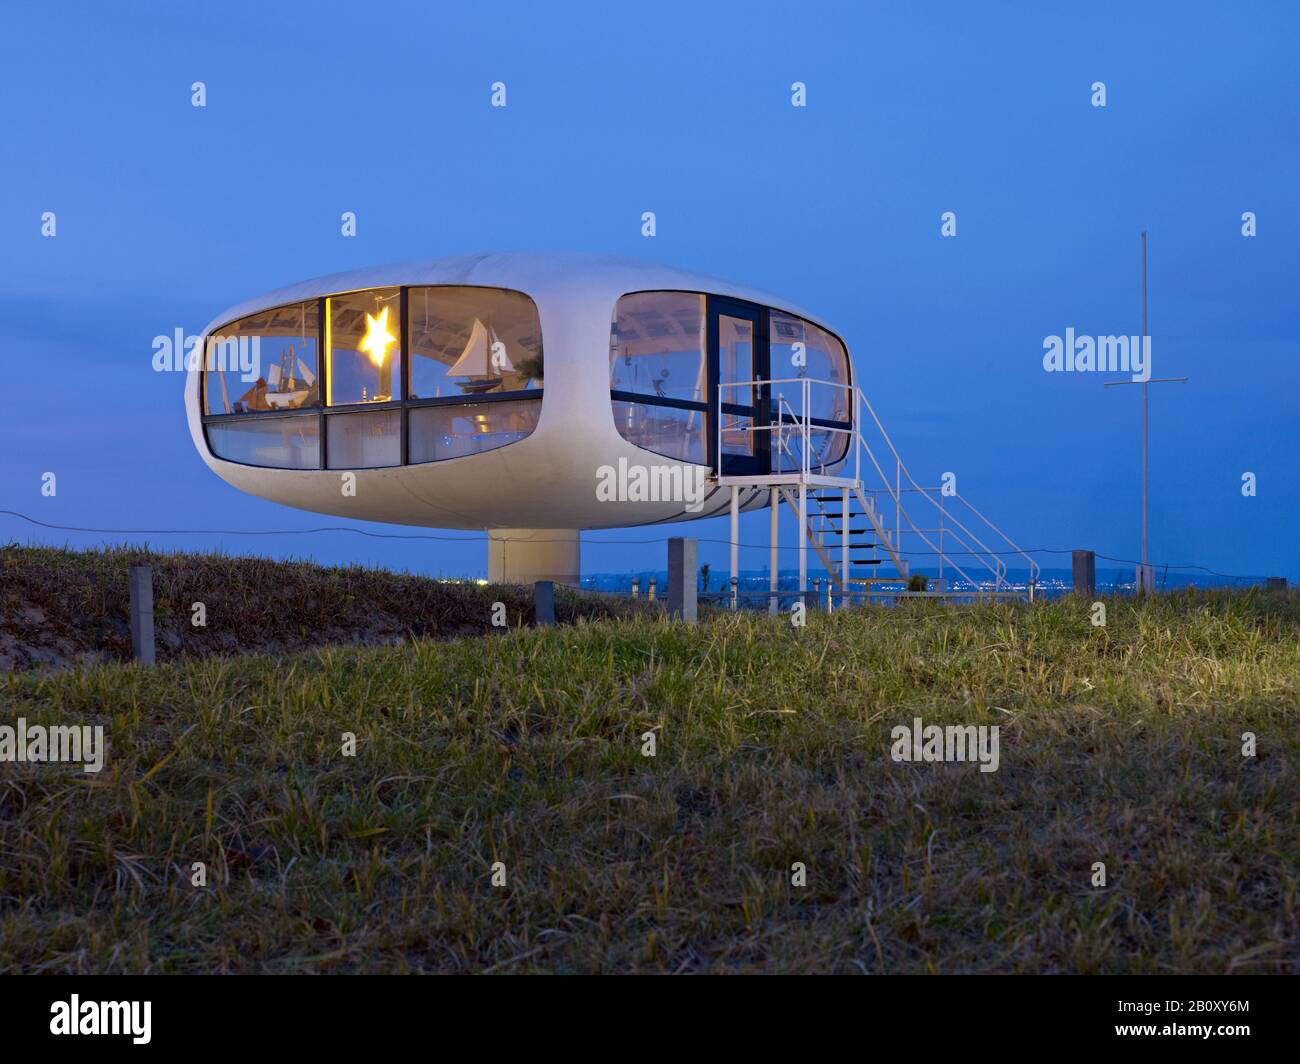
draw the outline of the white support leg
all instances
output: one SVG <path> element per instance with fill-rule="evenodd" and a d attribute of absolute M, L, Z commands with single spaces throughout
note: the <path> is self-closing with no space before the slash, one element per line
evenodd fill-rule
<path fill-rule="evenodd" d="M 799 486 L 798 499 L 799 543 L 799 589 L 801 593 L 806 592 L 807 588 L 807 553 L 808 539 L 807 516 L 807 485 L 801 482 Z"/>
<path fill-rule="evenodd" d="M 842 491 L 841 506 L 842 531 L 841 544 L 841 572 L 840 589 L 843 594 L 841 601 L 841 607 L 849 604 L 848 596 L 850 572 L 850 505 L 851 493 L 849 489 L 845 487 Z"/>
<path fill-rule="evenodd" d="M 732 609 L 736 608 L 737 603 L 736 594 L 738 588 L 739 572 L 739 486 L 733 485 L 731 490 L 730 511 L 730 571 L 732 598 Z"/>
<path fill-rule="evenodd" d="M 778 549 L 779 537 L 779 512 L 780 502 L 779 489 L 774 486 L 770 489 L 770 569 L 769 588 L 772 593 L 769 598 L 769 614 L 776 614 L 778 610 L 778 599 L 775 593 L 778 588 L 778 577 L 779 555 Z"/>

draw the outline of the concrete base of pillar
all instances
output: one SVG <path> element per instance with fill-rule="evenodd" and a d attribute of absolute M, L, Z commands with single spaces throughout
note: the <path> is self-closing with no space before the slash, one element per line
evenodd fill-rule
<path fill-rule="evenodd" d="M 1135 580 L 1137 593 L 1155 593 L 1155 567 L 1149 564 L 1145 565 L 1140 564 L 1136 567 Z"/>
<path fill-rule="evenodd" d="M 544 580 L 574 586 L 578 585 L 580 576 L 580 543 L 578 531 L 550 529 L 489 529 L 489 551 L 488 580 L 494 583 L 528 584 Z"/>

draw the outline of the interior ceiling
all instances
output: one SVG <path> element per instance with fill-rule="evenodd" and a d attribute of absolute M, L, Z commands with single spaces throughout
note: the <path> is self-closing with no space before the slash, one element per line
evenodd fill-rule
<path fill-rule="evenodd" d="M 651 355 L 661 353 L 700 350 L 703 346 L 700 308 L 696 305 L 682 306 L 666 313 L 655 307 L 627 308 L 619 311 L 614 327 L 619 353 L 625 355 Z"/>
<path fill-rule="evenodd" d="M 427 312 L 412 303 L 409 340 L 413 354 L 432 358 L 451 364 L 462 353 L 469 338 L 476 316 L 492 329 L 497 338 L 506 343 L 509 353 L 540 354 L 541 346 L 538 323 L 530 308 L 522 317 L 519 306 L 472 307 L 467 304 L 456 317 L 440 316 L 430 308 Z M 316 341 L 318 313 L 316 300 L 266 310 L 245 318 L 220 331 L 225 335 L 303 338 L 308 345 Z M 372 312 L 360 306 L 331 306 L 333 333 L 340 338 L 364 335 L 365 315 Z"/>
<path fill-rule="evenodd" d="M 412 297 L 410 336 L 411 353 L 448 362 L 455 360 L 466 347 L 476 313 L 511 350 L 535 354 L 542 348 L 537 322 L 531 312 L 521 314 L 520 306 L 472 306 L 465 300 L 453 316 L 440 315 L 431 308 L 418 307 Z M 621 309 L 614 324 L 619 354 L 637 356 L 698 350 L 702 346 L 701 315 L 695 303 L 665 310 L 652 306 Z M 317 304 L 314 300 L 261 312 L 241 320 L 234 329 L 224 330 L 227 335 L 296 336 L 312 344 L 317 328 Z M 821 329 L 795 317 L 775 312 L 771 314 L 771 339 L 775 344 L 804 340 L 812 346 L 830 348 L 833 342 Z M 353 306 L 333 307 L 334 329 L 341 334 L 363 334 L 366 311 Z"/>

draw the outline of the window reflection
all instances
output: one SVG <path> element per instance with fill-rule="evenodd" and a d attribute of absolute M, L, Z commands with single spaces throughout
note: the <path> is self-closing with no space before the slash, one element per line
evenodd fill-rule
<path fill-rule="evenodd" d="M 528 436 L 536 427 L 541 407 L 539 400 L 421 407 L 411 409 L 408 414 L 409 428 L 408 457 L 411 463 L 431 462 L 473 455 L 514 443 Z"/>
<path fill-rule="evenodd" d="M 439 286 L 410 288 L 408 298 L 410 323 L 409 338 L 412 356 L 410 398 L 434 398 L 536 389 L 543 386 L 544 364 L 540 325 L 535 304 L 528 296 L 518 292 L 488 288 Z"/>
<path fill-rule="evenodd" d="M 646 292 L 624 295 L 617 302 L 611 334 L 610 353 L 610 389 L 702 403 L 707 401 L 707 366 L 704 327 L 704 295 L 677 292 Z"/>
<path fill-rule="evenodd" d="M 222 327 L 205 341 L 205 413 L 224 414 L 293 409 L 320 404 L 317 377 L 318 302 L 314 300 L 259 312 Z"/>
<path fill-rule="evenodd" d="M 753 342 L 753 324 L 748 320 L 725 315 L 718 315 L 718 335 L 720 398 L 723 403 L 731 403 L 748 407 L 754 404 L 754 387 L 743 383 L 755 380 Z M 724 421 L 724 437 L 728 427 Z"/>
<path fill-rule="evenodd" d="M 634 445 L 668 457 L 703 464 L 707 461 L 706 414 L 702 411 L 630 402 L 613 401 L 613 410 L 615 421 L 621 436 Z"/>
<path fill-rule="evenodd" d="M 357 469 L 400 465 L 400 410 L 393 409 L 363 413 L 334 414 L 329 416 L 326 423 L 328 469 Z"/>
<path fill-rule="evenodd" d="M 826 381 L 842 384 L 849 383 L 847 354 L 842 343 L 830 333 L 803 319 L 774 310 L 770 313 L 770 361 L 773 379 L 805 378 L 815 381 Z M 845 388 L 813 383 L 809 385 L 809 416 L 828 420 L 849 421 L 849 391 Z M 779 398 L 784 397 L 789 410 L 800 412 L 803 407 L 802 385 L 796 383 L 772 385 L 772 404 L 777 407 Z M 795 343 L 802 343 L 805 365 L 794 365 Z"/>
<path fill-rule="evenodd" d="M 272 417 L 225 421 L 207 425 L 207 436 L 212 452 L 219 458 L 247 465 L 289 469 L 315 469 L 319 467 L 319 414 L 286 417 Z"/>
<path fill-rule="evenodd" d="M 802 467 L 803 449 L 802 427 L 788 422 L 782 426 L 777 425 L 774 419 L 771 431 L 771 469 L 778 472 L 796 472 Z M 814 470 L 834 464 L 845 457 L 848 437 L 845 433 L 812 426 L 809 432 L 809 455 L 810 465 Z"/>

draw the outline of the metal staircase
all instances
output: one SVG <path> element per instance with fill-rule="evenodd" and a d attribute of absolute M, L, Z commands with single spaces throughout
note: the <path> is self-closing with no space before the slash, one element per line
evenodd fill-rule
<path fill-rule="evenodd" d="M 836 382 L 799 378 L 788 381 L 739 381 L 734 387 L 766 389 L 779 385 L 799 384 L 800 410 L 782 394 L 774 406 L 768 424 L 728 425 L 729 433 L 770 433 L 774 471 L 763 475 L 717 476 L 718 485 L 731 487 L 731 570 L 734 605 L 738 580 L 739 513 L 764 492 L 771 511 L 769 608 L 775 609 L 778 571 L 778 514 L 782 500 L 794 514 L 799 532 L 799 592 L 807 592 L 807 554 L 810 546 L 834 585 L 828 604 L 838 595 L 840 603 L 909 594 L 1034 597 L 1040 570 L 1034 560 L 952 487 L 928 488 L 916 482 L 861 389 Z M 824 420 L 814 424 L 812 397 L 814 387 L 847 390 L 853 407 L 851 427 L 831 428 Z M 939 575 L 934 591 L 908 592 L 911 557 L 927 567 L 937 565 Z M 1013 587 L 1007 577 L 1007 555 L 1022 558 L 1029 575 L 1024 586 Z M 722 388 L 713 424 L 719 426 L 718 453 L 722 453 Z M 826 459 L 840 450 L 831 444 L 847 435 L 849 446 L 833 462 Z"/>
<path fill-rule="evenodd" d="M 815 491 L 808 496 L 809 539 L 824 567 L 839 582 L 842 573 L 848 573 L 845 583 L 851 587 L 906 583 L 910 575 L 908 561 L 899 554 L 896 536 L 879 510 L 874 499 L 858 488 L 835 492 Z"/>

